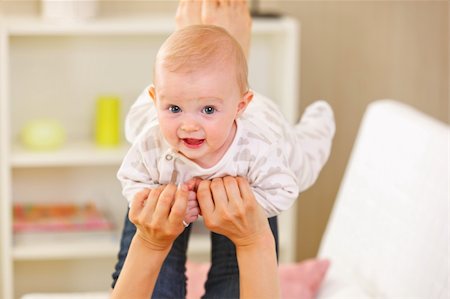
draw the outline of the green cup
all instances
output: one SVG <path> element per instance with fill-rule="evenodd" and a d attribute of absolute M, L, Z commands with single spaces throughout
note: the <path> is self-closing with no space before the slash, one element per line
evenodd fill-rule
<path fill-rule="evenodd" d="M 117 96 L 101 96 L 97 98 L 96 107 L 96 128 L 95 137 L 97 145 L 103 147 L 112 147 L 116 146 L 120 144 L 120 98 Z"/>

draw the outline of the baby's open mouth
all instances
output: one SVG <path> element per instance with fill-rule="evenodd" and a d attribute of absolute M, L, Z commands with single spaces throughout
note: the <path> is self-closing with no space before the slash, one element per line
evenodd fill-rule
<path fill-rule="evenodd" d="M 184 137 L 183 141 L 186 145 L 192 147 L 196 147 L 200 145 L 204 142 L 204 139 L 185 138 Z"/>

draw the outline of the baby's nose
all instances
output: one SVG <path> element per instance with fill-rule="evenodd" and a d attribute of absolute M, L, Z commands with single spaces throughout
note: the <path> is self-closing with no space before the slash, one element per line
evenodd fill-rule
<path fill-rule="evenodd" d="M 181 128 L 183 131 L 190 132 L 199 130 L 199 126 L 197 122 L 193 119 L 187 119 L 182 123 Z"/>

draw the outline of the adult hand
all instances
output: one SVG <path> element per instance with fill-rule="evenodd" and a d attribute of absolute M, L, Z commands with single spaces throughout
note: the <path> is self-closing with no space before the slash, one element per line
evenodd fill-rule
<path fill-rule="evenodd" d="M 197 188 L 197 197 L 206 227 L 212 231 L 227 236 L 237 247 L 251 245 L 258 241 L 263 237 L 269 236 L 273 238 L 268 222 L 263 210 L 257 202 L 247 180 L 241 177 L 229 177 L 216 178 L 211 181 L 201 181 Z"/>
<path fill-rule="evenodd" d="M 257 202 L 246 179 L 239 177 L 225 177 L 202 182 L 198 184 L 197 196 L 206 227 L 215 232 L 226 236 L 235 244 L 237 258 L 239 266 L 240 286 L 240 298 L 246 299 L 250 298 L 269 299 L 280 298 L 280 290 L 274 239 L 264 212 Z"/>
<path fill-rule="evenodd" d="M 133 238 L 129 248 L 128 254 L 116 285 L 111 294 L 111 298 L 115 299 L 130 298 L 149 298 L 152 293 L 163 262 L 165 259 L 175 239 L 185 228 L 183 224 L 183 219 L 186 212 L 189 190 L 187 185 L 183 184 L 177 189 L 174 183 L 151 190 L 147 189 L 137 193 L 130 208 L 129 215 L 130 221 L 136 225 L 137 231 Z"/>
<path fill-rule="evenodd" d="M 129 214 L 130 221 L 136 225 L 137 229 L 136 235 L 145 241 L 148 247 L 154 250 L 167 250 L 171 248 L 173 242 L 176 238 L 185 228 L 183 224 L 183 219 L 185 216 L 189 192 L 188 185 L 182 184 L 179 189 L 173 184 L 169 184 L 151 190 L 146 189 L 138 193 L 132 203 Z"/>

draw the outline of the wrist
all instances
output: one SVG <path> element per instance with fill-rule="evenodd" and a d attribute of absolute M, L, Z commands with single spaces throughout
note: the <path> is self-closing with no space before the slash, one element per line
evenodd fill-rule
<path fill-rule="evenodd" d="M 137 244 L 136 245 L 150 250 L 164 253 L 168 253 L 170 251 L 172 244 L 172 242 L 167 243 L 165 242 L 157 242 L 145 236 L 138 230 L 137 231 L 133 239 L 133 242 Z"/>
<path fill-rule="evenodd" d="M 236 250 L 250 250 L 254 249 L 259 250 L 262 248 L 274 249 L 275 247 L 275 240 L 270 228 L 268 228 L 252 236 L 250 236 L 244 239 L 241 239 L 235 242 Z"/>

